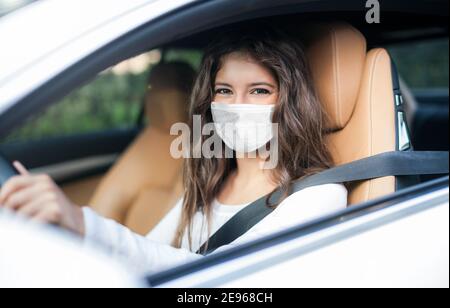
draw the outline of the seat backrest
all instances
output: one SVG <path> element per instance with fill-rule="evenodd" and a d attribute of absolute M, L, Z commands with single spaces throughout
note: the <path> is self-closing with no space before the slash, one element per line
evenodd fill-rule
<path fill-rule="evenodd" d="M 182 195 L 182 159 L 174 159 L 170 153 L 170 145 L 177 136 L 170 135 L 170 129 L 173 124 L 181 122 L 187 123 L 188 117 L 188 105 L 190 92 L 195 75 L 195 71 L 186 64 L 178 63 L 163 63 L 154 68 L 149 78 L 149 88 L 146 95 L 145 113 L 148 121 L 148 125 L 133 142 L 103 179 L 100 184 L 89 204 L 102 215 L 120 222 L 139 234 L 146 234 L 160 221 Z"/>
<path fill-rule="evenodd" d="M 367 51 L 366 41 L 363 35 L 350 25 L 343 23 L 317 25 L 309 31 L 307 42 L 307 52 L 317 92 L 328 118 L 328 130 L 327 141 L 336 165 L 339 165 L 377 154 L 397 150 L 396 127 L 396 113 L 390 56 L 385 49 L 379 48 Z M 396 177 L 386 177 L 352 184 L 349 188 L 349 205 L 367 201 L 380 196 L 394 192 L 396 188 Z"/>

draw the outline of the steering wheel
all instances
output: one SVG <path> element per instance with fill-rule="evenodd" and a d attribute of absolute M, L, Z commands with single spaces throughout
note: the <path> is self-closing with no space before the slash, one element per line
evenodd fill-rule
<path fill-rule="evenodd" d="M 18 173 L 16 169 L 13 166 L 5 157 L 0 154 L 0 187 L 4 185 L 7 180 L 13 176 L 17 175 Z"/>

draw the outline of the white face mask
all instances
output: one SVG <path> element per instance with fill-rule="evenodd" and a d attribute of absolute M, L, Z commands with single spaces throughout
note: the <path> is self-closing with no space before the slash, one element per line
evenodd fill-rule
<path fill-rule="evenodd" d="M 251 153 L 265 146 L 268 142 L 272 140 L 274 136 L 272 121 L 275 105 L 232 104 L 226 104 L 213 102 L 211 107 L 215 128 L 217 133 L 228 147 L 239 153 Z"/>

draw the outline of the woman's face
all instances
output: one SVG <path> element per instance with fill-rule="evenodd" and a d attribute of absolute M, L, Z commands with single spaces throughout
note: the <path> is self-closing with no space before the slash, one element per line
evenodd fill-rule
<path fill-rule="evenodd" d="M 245 104 L 272 105 L 278 103 L 278 84 L 271 71 L 244 54 L 236 52 L 228 55 L 223 59 L 221 68 L 218 72 L 216 77 L 214 91 L 214 101 L 218 103 L 235 104 Z"/>

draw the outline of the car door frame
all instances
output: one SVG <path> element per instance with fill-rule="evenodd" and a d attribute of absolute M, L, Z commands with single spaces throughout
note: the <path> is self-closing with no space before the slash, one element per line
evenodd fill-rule
<path fill-rule="evenodd" d="M 149 275 L 145 278 L 149 287 L 192 287 L 196 288 L 213 287 L 228 285 L 248 275 L 255 275 L 269 267 L 313 253 L 372 230 L 400 221 L 413 215 L 419 215 L 435 207 L 448 206 L 449 192 L 449 176 L 441 178 L 424 183 L 375 199 L 299 225 L 226 250 L 209 255 L 199 260 L 180 265 L 176 267 Z M 275 279 L 273 285 L 279 285 Z M 442 217 L 448 220 L 450 217 Z"/>

